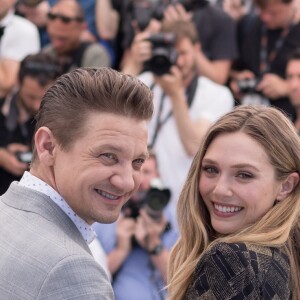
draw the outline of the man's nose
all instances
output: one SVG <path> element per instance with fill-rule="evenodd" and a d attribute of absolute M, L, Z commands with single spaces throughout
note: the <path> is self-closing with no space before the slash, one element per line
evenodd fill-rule
<path fill-rule="evenodd" d="M 121 167 L 116 174 L 111 177 L 111 184 L 112 184 L 117 188 L 125 193 L 131 192 L 135 188 L 134 171 L 132 167 Z"/>

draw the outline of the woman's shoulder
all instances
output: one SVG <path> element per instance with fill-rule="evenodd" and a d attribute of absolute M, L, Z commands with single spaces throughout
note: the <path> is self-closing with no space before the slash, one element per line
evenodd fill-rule
<path fill-rule="evenodd" d="M 215 244 L 206 251 L 202 256 L 195 270 L 193 283 L 188 292 L 194 294 L 196 293 L 198 297 L 202 295 L 210 295 L 214 299 L 231 299 L 231 297 L 241 297 L 236 299 L 246 299 L 242 297 L 248 295 L 247 299 L 261 299 L 263 296 L 272 295 L 281 299 L 288 299 L 290 295 L 290 270 L 287 257 L 280 248 L 264 247 L 246 243 L 227 243 L 221 242 Z M 280 281 L 280 287 L 277 285 Z"/>
<path fill-rule="evenodd" d="M 263 246 L 250 243 L 232 243 L 220 242 L 215 244 L 206 251 L 200 261 L 211 260 L 220 263 L 216 263 L 216 266 L 222 268 L 226 265 L 225 262 L 230 263 L 231 267 L 235 266 L 236 271 L 244 269 L 250 267 L 254 273 L 267 272 L 271 266 L 275 264 L 280 265 L 284 269 L 289 270 L 289 262 L 288 257 L 285 253 L 282 248 Z"/>
<path fill-rule="evenodd" d="M 235 243 L 217 242 L 219 243 L 216 243 L 206 251 L 204 255 L 221 255 L 221 254 L 225 257 L 233 255 L 236 255 L 241 258 L 250 257 L 252 260 L 254 255 L 258 257 L 263 257 L 266 259 L 276 259 L 283 258 L 288 264 L 288 258 L 284 251 L 282 247 L 272 247 L 259 245 L 251 243 L 245 243 L 241 242 Z"/>

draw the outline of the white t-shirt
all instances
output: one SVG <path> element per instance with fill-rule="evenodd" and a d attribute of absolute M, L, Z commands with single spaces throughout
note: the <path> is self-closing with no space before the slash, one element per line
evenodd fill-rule
<path fill-rule="evenodd" d="M 38 30 L 34 24 L 28 20 L 20 16 L 14 15 L 13 11 L 11 11 L 0 21 L 0 26 L 5 26 L 4 33 L 0 41 L 0 59 L 9 59 L 17 61 L 20 61 L 28 55 L 31 54 L 37 54 L 40 50 L 40 42 Z"/>
<path fill-rule="evenodd" d="M 159 132 L 153 149 L 156 154 L 160 176 L 165 186 L 171 189 L 172 194 L 171 203 L 175 209 L 178 198 L 188 173 L 193 158 L 187 154 L 182 144 L 177 130 L 177 126 L 174 118 L 172 114 L 162 126 Z M 214 123 L 220 117 L 234 108 L 234 100 L 230 91 L 227 87 L 217 84 L 205 77 L 199 77 L 193 101 L 189 110 L 191 118 L 195 121 L 200 118 L 204 118 Z M 153 89 L 154 113 L 148 127 L 148 142 L 151 143 L 155 130 L 161 101 L 163 92 L 159 85 L 155 84 Z M 167 95 L 162 102 L 164 102 L 160 120 L 164 120 L 172 109 L 172 103 Z M 151 72 L 145 72 L 138 77 L 150 88 L 153 83 L 153 77 Z"/>

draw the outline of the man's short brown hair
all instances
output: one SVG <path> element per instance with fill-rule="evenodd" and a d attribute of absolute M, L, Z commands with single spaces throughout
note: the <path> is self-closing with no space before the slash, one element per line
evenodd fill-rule
<path fill-rule="evenodd" d="M 153 112 L 153 107 L 152 94 L 149 88 L 138 79 L 129 75 L 123 74 L 107 67 L 99 68 L 79 68 L 58 78 L 54 84 L 50 87 L 44 96 L 38 113 L 36 116 L 36 131 L 43 126 L 48 127 L 60 145 L 62 149 L 67 150 L 71 147 L 73 142 L 79 138 L 84 133 L 85 123 L 89 114 L 95 112 L 106 113 L 110 113 L 140 120 L 149 120 Z M 33 162 L 36 157 L 36 151 L 34 151 L 34 157 Z"/>
<path fill-rule="evenodd" d="M 161 30 L 162 32 L 166 32 L 173 33 L 175 36 L 176 43 L 184 38 L 188 38 L 195 45 L 198 41 L 199 43 L 199 38 L 197 30 L 195 25 L 192 21 L 184 20 L 176 20 L 172 21 L 166 20 L 168 21 L 163 21 Z"/>
<path fill-rule="evenodd" d="M 259 7 L 261 8 L 265 8 L 268 4 L 273 3 L 278 3 L 289 4 L 295 0 L 254 0 L 254 4 Z"/>

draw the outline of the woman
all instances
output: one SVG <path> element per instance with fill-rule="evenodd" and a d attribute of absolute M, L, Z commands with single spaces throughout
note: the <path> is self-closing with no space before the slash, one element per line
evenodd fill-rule
<path fill-rule="evenodd" d="M 240 106 L 220 119 L 211 127 L 204 140 L 201 148 L 195 157 L 178 203 L 178 219 L 180 230 L 180 237 L 171 254 L 169 269 L 169 300 L 192 299 L 296 299 L 300 294 L 299 284 L 300 280 L 300 232 L 299 228 L 300 198 L 299 176 L 300 172 L 300 140 L 292 124 L 283 114 L 274 108 L 257 106 Z"/>

